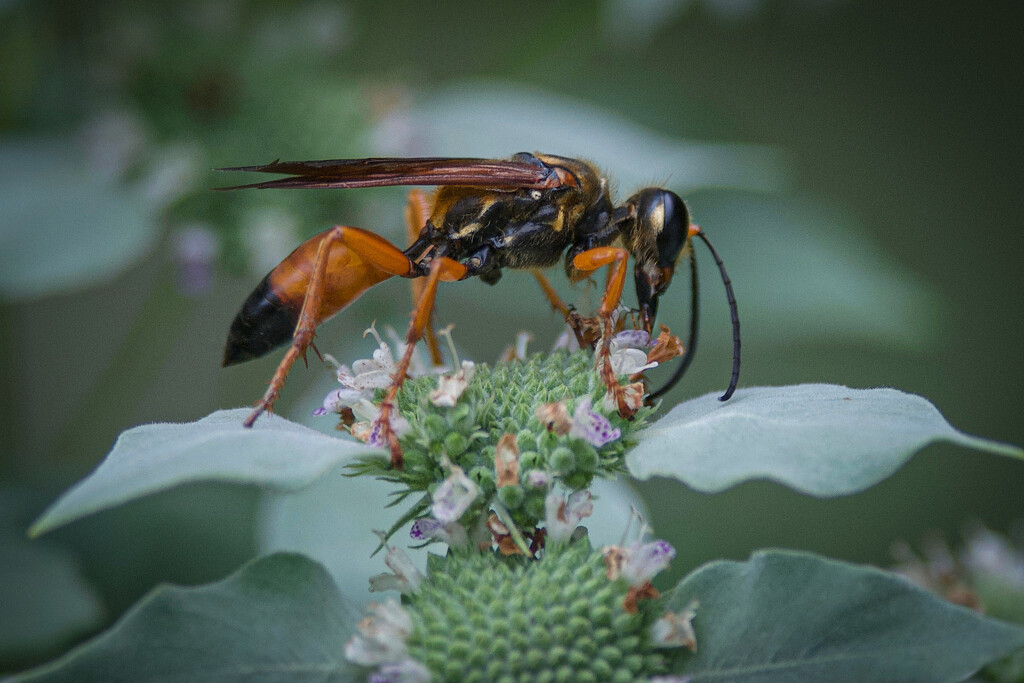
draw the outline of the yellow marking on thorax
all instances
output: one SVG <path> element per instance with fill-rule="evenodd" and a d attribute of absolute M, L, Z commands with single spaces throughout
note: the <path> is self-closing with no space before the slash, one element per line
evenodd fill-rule
<path fill-rule="evenodd" d="M 456 232 L 454 236 L 461 239 L 468 237 L 482 228 L 483 227 L 479 222 L 474 222 L 466 225 L 457 232 Z"/>
<path fill-rule="evenodd" d="M 566 213 L 563 207 L 560 207 L 556 217 L 551 226 L 554 231 L 559 232 L 564 228 L 565 224 Z"/>

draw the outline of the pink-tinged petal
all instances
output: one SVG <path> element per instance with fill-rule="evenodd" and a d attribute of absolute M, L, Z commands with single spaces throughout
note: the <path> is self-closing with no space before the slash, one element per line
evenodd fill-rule
<path fill-rule="evenodd" d="M 623 348 L 628 347 L 636 349 L 645 348 L 650 345 L 650 337 L 649 333 L 643 330 L 625 330 L 614 335 L 611 342 L 614 347 Z"/>
<path fill-rule="evenodd" d="M 440 540 L 452 547 L 464 547 L 468 542 L 468 536 L 464 527 L 458 521 L 444 524 L 432 518 L 422 518 L 415 521 L 410 530 L 410 538 L 419 541 Z"/>
<path fill-rule="evenodd" d="M 526 484 L 530 487 L 535 489 L 546 488 L 551 484 L 551 477 L 547 472 L 540 470 L 530 470 L 526 473 L 525 478 Z"/>
<path fill-rule="evenodd" d="M 583 439 L 595 447 L 600 447 L 620 438 L 621 430 L 612 426 L 607 418 L 591 409 L 591 400 L 589 396 L 582 399 L 574 412 L 572 426 L 569 432 L 570 436 Z"/>
<path fill-rule="evenodd" d="M 626 549 L 626 560 L 621 569 L 621 575 L 633 586 L 642 586 L 667 567 L 675 555 L 675 549 L 663 539 L 647 543 L 635 542 Z"/>

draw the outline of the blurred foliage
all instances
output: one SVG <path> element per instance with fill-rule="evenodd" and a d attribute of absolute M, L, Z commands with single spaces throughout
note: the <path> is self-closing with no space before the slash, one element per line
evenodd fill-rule
<path fill-rule="evenodd" d="M 221 372 L 218 353 L 229 321 L 259 276 L 304 238 L 340 220 L 372 228 L 402 242 L 401 191 L 214 193 L 208 189 L 237 181 L 210 169 L 272 160 L 426 153 L 509 154 L 506 145 L 592 155 L 628 193 L 635 183 L 666 182 L 689 195 L 696 219 L 712 234 L 736 281 L 744 330 L 744 385 L 829 382 L 858 386 L 892 386 L 929 397 L 957 427 L 1003 441 L 1024 442 L 1019 340 L 1024 333 L 1020 304 L 1019 151 L 1014 63 L 1021 23 L 1001 6 L 822 0 L 554 3 L 535 1 L 495 10 L 484 3 L 318 2 L 284 5 L 262 1 L 156 3 L 42 0 L 0 3 L 0 476 L 32 492 L 34 512 L 98 461 L 120 431 L 143 421 L 192 419 L 257 397 L 277 357 Z M 935 445 L 892 480 L 859 496 L 822 502 L 757 482 L 712 497 L 655 480 L 642 486 L 656 528 L 681 550 L 673 574 L 715 557 L 746 557 L 751 548 L 781 544 L 859 561 L 883 562 L 890 538 L 916 538 L 931 525 L 949 531 L 975 516 L 995 530 L 1024 515 L 1021 473 L 1009 463 Z M 50 539 L 78 560 L 110 618 L 161 579 L 194 582 L 218 579 L 255 551 L 252 491 L 189 488 L 66 528 Z M 458 341 L 474 359 L 494 359 L 520 327 L 551 340 L 560 327 L 538 298 L 509 320 L 509 294 L 534 284 L 511 273 L 496 289 L 476 282 L 445 288 L 437 319 L 456 321 Z M 671 401 L 713 390 L 725 380 L 730 350 L 719 283 L 704 265 L 705 332 L 697 361 Z M 394 282 L 370 292 L 317 337 L 320 348 L 338 355 L 374 317 L 401 328 L 409 306 L 404 286 Z M 321 373 L 295 371 L 280 405 L 286 415 Z M 665 315 L 676 329 L 686 324 L 683 310 Z"/>

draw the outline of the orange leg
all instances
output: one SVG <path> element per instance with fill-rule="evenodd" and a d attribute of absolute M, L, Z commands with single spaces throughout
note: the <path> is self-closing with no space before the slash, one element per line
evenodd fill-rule
<path fill-rule="evenodd" d="M 315 330 L 320 321 L 319 316 L 324 295 L 325 278 L 331 250 L 335 246 L 342 245 L 350 249 L 365 260 L 383 271 L 396 275 L 409 275 L 412 271 L 412 263 L 397 247 L 378 235 L 361 229 L 345 226 L 337 226 L 325 235 L 318 247 L 311 277 L 305 295 L 291 345 L 279 364 L 265 393 L 243 424 L 249 428 L 264 411 L 271 410 L 283 386 L 291 367 L 298 358 L 305 357 L 305 353 L 312 342 Z"/>
<path fill-rule="evenodd" d="M 379 440 L 386 444 L 391 453 L 391 468 L 401 469 L 403 465 L 403 456 L 397 437 L 392 428 L 390 422 L 398 392 L 405 381 L 415 345 L 421 339 L 428 328 L 439 281 L 456 281 L 465 276 L 467 270 L 465 266 L 447 257 L 439 257 L 431 262 L 429 275 L 426 279 L 423 289 L 412 314 L 406 338 L 406 350 L 398 364 L 390 386 L 380 406 L 380 414 L 374 427 L 379 430 Z"/>
<path fill-rule="evenodd" d="M 429 217 L 431 212 L 431 206 L 425 194 L 421 190 L 415 189 L 408 192 L 405 213 L 408 243 L 412 244 L 418 237 Z M 433 325 L 432 317 L 425 330 L 425 336 L 432 363 L 436 366 L 443 364 L 443 359 L 440 346 Z M 418 278 L 410 281 L 413 303 L 418 302 L 422 296 L 426 282 Z"/>
<path fill-rule="evenodd" d="M 560 297 L 544 273 L 536 268 L 530 271 L 534 276 L 553 310 L 562 314 L 575 335 L 579 346 L 583 348 L 593 343 L 591 335 L 587 333 L 587 321 L 576 311 L 574 306 L 567 305 Z"/>
<path fill-rule="evenodd" d="M 566 318 L 570 317 L 571 309 L 559 296 L 544 273 L 537 269 L 532 269 L 531 272 L 536 279 L 553 310 L 560 313 Z"/>
<path fill-rule="evenodd" d="M 640 406 L 642 395 L 642 388 L 635 385 L 621 386 L 611 367 L 610 341 L 614 333 L 612 316 L 621 298 L 626 277 L 629 251 L 618 247 L 597 247 L 578 254 L 573 261 L 573 266 L 580 271 L 589 272 L 604 266 L 609 266 L 605 290 L 598 313 L 602 326 L 602 341 L 597 360 L 601 377 L 617 406 L 619 414 L 623 417 L 631 417 Z"/>

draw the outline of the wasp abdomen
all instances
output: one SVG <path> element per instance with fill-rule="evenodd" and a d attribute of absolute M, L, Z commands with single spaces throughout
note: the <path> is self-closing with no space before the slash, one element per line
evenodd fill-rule
<path fill-rule="evenodd" d="M 266 276 L 249 296 L 231 325 L 222 364 L 228 366 L 259 357 L 292 339 L 301 314 L 323 241 L 333 233 L 329 229 L 311 238 L 298 247 Z M 340 242 L 329 242 L 324 257 L 323 285 L 317 295 L 320 305 L 313 322 L 319 324 L 346 307 L 372 286 L 392 276 Z"/>
<path fill-rule="evenodd" d="M 287 342 L 292 338 L 300 311 L 298 307 L 290 306 L 275 295 L 270 283 L 273 272 L 266 276 L 248 297 L 231 325 L 224 351 L 222 366 L 226 367 L 260 357 Z"/>

